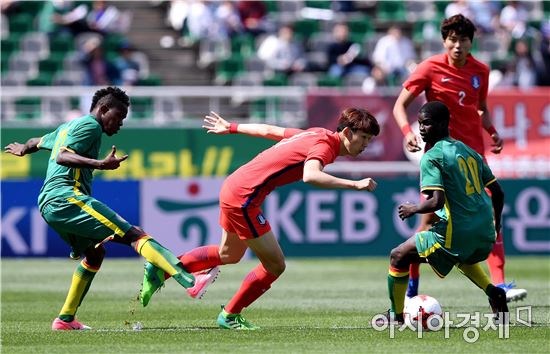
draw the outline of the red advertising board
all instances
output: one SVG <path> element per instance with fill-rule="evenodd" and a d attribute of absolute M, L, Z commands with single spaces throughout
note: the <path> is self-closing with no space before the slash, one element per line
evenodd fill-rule
<path fill-rule="evenodd" d="M 494 125 L 504 139 L 504 150 L 498 156 L 490 152 L 490 137 L 486 134 L 487 158 L 495 174 L 500 177 L 516 178 L 529 177 L 550 177 L 550 92 L 546 87 L 528 90 L 496 90 L 489 95 L 488 102 Z M 309 92 L 307 99 L 307 105 L 309 125 L 325 127 L 329 129 L 335 129 L 341 110 L 350 107 L 364 107 L 376 116 L 381 126 L 381 134 L 358 159 L 365 161 L 403 161 L 408 160 L 403 148 L 403 137 L 393 117 L 393 106 L 399 91 L 370 94 L 366 95 L 359 90 L 316 89 Z M 416 113 L 424 102 L 422 98 L 414 101 L 408 109 L 411 124 L 415 119 Z"/>

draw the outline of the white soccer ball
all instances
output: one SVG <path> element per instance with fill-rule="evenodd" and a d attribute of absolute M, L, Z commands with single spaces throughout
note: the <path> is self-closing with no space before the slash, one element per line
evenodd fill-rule
<path fill-rule="evenodd" d="M 418 329 L 419 323 L 424 330 L 436 331 L 443 327 L 443 312 L 440 303 L 433 297 L 426 295 L 418 295 L 407 300 L 405 304 L 404 315 L 404 319 L 407 324 Z"/>

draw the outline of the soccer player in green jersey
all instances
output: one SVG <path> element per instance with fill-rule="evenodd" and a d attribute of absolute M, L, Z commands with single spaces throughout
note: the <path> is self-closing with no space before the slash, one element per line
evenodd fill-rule
<path fill-rule="evenodd" d="M 99 270 L 105 255 L 104 242 L 111 241 L 124 244 L 132 247 L 148 261 L 172 276 L 178 283 L 187 288 L 194 286 L 194 277 L 185 271 L 179 259 L 140 228 L 130 224 L 107 206 L 90 196 L 93 169 L 106 170 L 116 170 L 128 156 L 117 157 L 115 145 L 105 159 L 98 159 L 102 134 L 112 136 L 119 131 L 128 112 L 129 98 L 124 91 L 113 87 L 108 87 L 95 92 L 89 114 L 60 125 L 56 130 L 39 138 L 31 138 L 24 144 L 15 142 L 5 146 L 5 152 L 18 156 L 23 156 L 44 149 L 51 151 L 45 181 L 38 197 L 38 203 L 41 214 L 45 220 L 71 247 L 71 258 L 78 259 L 83 255 L 85 256 L 75 270 L 67 297 L 58 317 L 52 323 L 52 330 L 82 330 L 91 328 L 75 320 L 75 315 L 92 282 L 95 275 Z"/>
<path fill-rule="evenodd" d="M 391 251 L 388 281 L 388 288 L 391 305 L 388 317 L 398 322 L 402 322 L 405 296 L 409 274 L 409 265 L 413 262 L 428 262 L 438 276 L 445 277 L 455 266 L 473 282 L 487 294 L 491 307 L 497 318 L 503 319 L 502 314 L 508 312 L 505 290 L 491 284 L 490 280 L 479 263 L 486 260 L 493 247 L 496 237 L 496 231 L 500 229 L 504 197 L 501 187 L 479 154 L 460 141 L 450 138 L 448 127 L 450 114 L 448 108 L 440 101 L 430 101 L 419 110 L 418 120 L 422 139 L 433 146 L 421 159 L 421 190 L 428 198 L 418 205 L 406 203 L 399 206 L 399 216 L 403 220 L 413 215 L 435 212 L 439 219 L 428 231 L 419 232 Z M 492 192 L 492 198 L 485 192 L 485 186 Z"/>

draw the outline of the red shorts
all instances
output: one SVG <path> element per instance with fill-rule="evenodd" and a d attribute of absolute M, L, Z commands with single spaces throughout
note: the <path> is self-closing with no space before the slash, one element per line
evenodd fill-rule
<path fill-rule="evenodd" d="M 245 207 L 240 206 L 246 203 L 233 195 L 224 184 L 220 193 L 220 213 L 219 222 L 222 228 L 228 232 L 237 234 L 241 240 L 253 239 L 263 235 L 271 230 L 270 224 L 264 216 L 260 207 L 253 205 Z"/>

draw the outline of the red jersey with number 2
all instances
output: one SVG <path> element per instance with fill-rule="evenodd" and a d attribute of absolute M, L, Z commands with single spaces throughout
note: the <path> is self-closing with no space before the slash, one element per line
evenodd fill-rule
<path fill-rule="evenodd" d="M 319 160 L 325 166 L 333 162 L 338 155 L 340 147 L 340 139 L 337 133 L 321 128 L 312 128 L 305 130 L 286 128 L 284 132 L 284 139 L 259 154 L 252 160 L 238 169 L 225 179 L 220 195 L 220 203 L 234 207 L 259 207 L 270 192 L 277 187 L 303 179 L 303 168 L 306 161 L 313 159 Z"/>
<path fill-rule="evenodd" d="M 447 53 L 432 56 L 420 63 L 403 86 L 411 93 L 416 96 L 425 90 L 427 100 L 432 101 L 436 100 L 444 103 L 450 110 L 449 132 L 451 137 L 461 141 L 482 155 L 484 155 L 483 131 L 481 117 L 478 111 L 479 103 L 487 99 L 489 70 L 488 66 L 475 59 L 471 54 L 467 56 L 466 64 L 459 68 L 449 64 Z"/>

